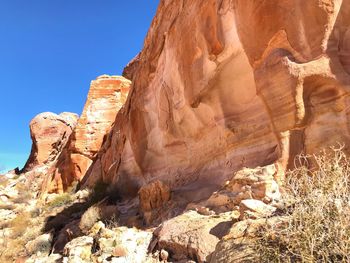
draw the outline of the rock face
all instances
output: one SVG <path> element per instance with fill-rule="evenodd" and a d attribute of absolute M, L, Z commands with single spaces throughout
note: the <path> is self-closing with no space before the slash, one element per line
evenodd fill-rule
<path fill-rule="evenodd" d="M 126 100 L 131 82 L 123 77 L 103 75 L 92 81 L 86 103 L 82 114 L 75 129 L 70 142 L 69 149 L 71 162 L 72 174 L 73 177 L 80 180 L 85 174 L 87 170 L 90 166 L 95 155 L 99 150 L 102 144 L 104 137 L 109 131 L 114 121 L 119 110 L 124 104 Z"/>
<path fill-rule="evenodd" d="M 115 76 L 102 75 L 92 82 L 82 114 L 79 119 L 76 127 L 71 136 L 67 145 L 61 154 L 56 167 L 49 173 L 50 175 L 43 188 L 46 191 L 54 191 L 59 192 L 64 190 L 74 181 L 79 181 L 82 179 L 92 163 L 103 142 L 105 136 L 110 130 L 118 112 L 123 106 L 126 100 L 131 82 L 123 77 Z"/>
<path fill-rule="evenodd" d="M 191 1 L 174 0 L 160 2 L 157 14 L 146 38 L 144 48 L 137 58 L 137 63 L 128 66 L 126 74 L 133 77 L 132 90 L 124 110 L 117 119 L 113 130 L 100 153 L 90 177 L 115 183 L 118 190 L 135 196 L 140 186 L 154 180 L 166 180 L 173 189 L 195 181 L 203 181 L 207 184 L 214 184 L 225 181 L 235 171 L 244 167 L 253 167 L 276 163 L 282 171 L 293 164 L 294 156 L 301 152 L 312 153 L 336 142 L 349 142 L 349 118 L 350 50 L 349 46 L 350 36 L 350 2 L 339 0 L 281 1 L 225 0 Z"/>
<path fill-rule="evenodd" d="M 32 147 L 30 156 L 21 172 L 26 172 L 32 169 L 37 166 L 42 165 L 54 160 L 59 154 L 63 148 L 66 144 L 70 135 L 75 127 L 78 117 L 78 115 L 71 113 L 62 113 L 59 115 L 50 112 L 46 112 L 38 115 L 30 122 L 30 132 L 32 140 Z"/>
<path fill-rule="evenodd" d="M 139 192 L 139 203 L 140 211 L 144 218 L 147 223 L 150 224 L 153 218 L 159 216 L 155 212 L 155 210 L 159 209 L 169 201 L 171 196 L 170 190 L 168 186 L 159 181 L 156 181 L 142 187 Z"/>

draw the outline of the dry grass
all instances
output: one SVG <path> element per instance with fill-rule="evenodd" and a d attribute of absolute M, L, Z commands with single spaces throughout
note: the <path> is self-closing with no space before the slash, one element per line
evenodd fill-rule
<path fill-rule="evenodd" d="M 19 213 L 9 224 L 12 230 L 12 238 L 16 238 L 23 235 L 27 229 L 28 228 L 30 227 L 30 221 L 31 217 L 29 213 L 25 212 L 21 212 L 23 213 Z"/>
<path fill-rule="evenodd" d="M 260 257 L 258 262 L 350 262 L 350 182 L 349 178 L 350 170 L 350 163 L 341 148 L 332 148 L 331 152 L 324 152 L 320 155 L 316 156 L 300 157 L 299 160 L 303 160 L 304 164 L 312 162 L 317 165 L 312 169 L 308 169 L 307 166 L 303 165 L 290 172 L 287 176 L 285 196 L 288 204 L 282 214 L 289 216 L 289 221 L 285 224 L 281 224 L 273 226 L 264 226 L 259 233 L 259 238 L 255 245 L 256 252 Z"/>
<path fill-rule="evenodd" d="M 15 218 L 8 223 L 8 225 L 11 229 L 11 235 L 10 239 L 4 241 L 3 247 L 1 247 L 0 252 L 0 260 L 5 262 L 9 262 L 18 257 L 25 255 L 24 250 L 25 252 L 25 245 L 27 241 L 24 237 L 26 233 L 31 227 L 30 223 L 31 219 L 30 214 L 26 212 L 23 212 L 18 214 Z"/>
<path fill-rule="evenodd" d="M 68 193 L 63 193 L 54 198 L 48 205 L 49 208 L 52 208 L 64 206 L 70 204 L 72 201 L 72 196 Z"/>
<path fill-rule="evenodd" d="M 88 232 L 93 226 L 93 225 L 101 219 L 101 211 L 99 207 L 97 206 L 92 206 L 85 211 L 80 220 L 79 226 L 82 231 L 84 232 Z"/>

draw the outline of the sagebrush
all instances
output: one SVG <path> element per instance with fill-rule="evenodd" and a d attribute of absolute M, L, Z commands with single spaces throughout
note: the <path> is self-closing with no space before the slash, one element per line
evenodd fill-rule
<path fill-rule="evenodd" d="M 350 262 L 350 186 L 349 181 L 350 163 L 340 146 L 319 155 L 307 156 L 302 156 L 298 158 L 300 165 L 286 174 L 285 190 L 284 197 L 286 201 L 286 206 L 282 212 L 282 216 L 287 216 L 288 220 L 283 224 L 261 227 L 255 247 L 260 262 Z"/>

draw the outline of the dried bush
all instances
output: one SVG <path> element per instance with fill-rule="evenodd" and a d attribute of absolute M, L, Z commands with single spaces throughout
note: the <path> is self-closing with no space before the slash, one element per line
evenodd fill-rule
<path fill-rule="evenodd" d="M 15 238 L 23 235 L 27 229 L 29 226 L 30 228 L 30 220 L 31 218 L 29 213 L 27 212 L 21 212 L 9 223 L 9 227 L 11 227 L 12 231 L 12 238 Z"/>
<path fill-rule="evenodd" d="M 63 193 L 65 194 L 61 194 L 54 198 L 48 205 L 51 208 L 60 207 L 68 204 L 72 202 L 72 196 L 68 193 Z"/>
<path fill-rule="evenodd" d="M 101 219 L 101 211 L 99 207 L 97 206 L 92 206 L 85 211 L 80 220 L 79 227 L 83 232 L 87 232 L 91 229 L 93 225 Z"/>
<path fill-rule="evenodd" d="M 285 186 L 285 197 L 287 204 L 282 214 L 288 216 L 289 220 L 285 224 L 281 224 L 270 226 L 265 226 L 260 229 L 255 247 L 260 262 L 350 262 L 350 183 L 349 179 L 350 169 L 350 163 L 340 147 L 327 152 L 325 151 L 319 155 L 298 157 L 304 163 L 287 174 Z M 308 168 L 310 163 L 313 163 L 314 168 Z"/>

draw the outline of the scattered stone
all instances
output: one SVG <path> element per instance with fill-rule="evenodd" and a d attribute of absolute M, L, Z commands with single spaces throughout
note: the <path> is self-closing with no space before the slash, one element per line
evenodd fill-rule
<path fill-rule="evenodd" d="M 166 250 L 162 249 L 160 252 L 160 257 L 163 262 L 167 262 L 169 255 L 169 254 Z"/>
<path fill-rule="evenodd" d="M 91 262 L 90 260 L 91 255 L 91 251 L 93 244 L 93 238 L 88 236 L 82 236 L 76 238 L 69 242 L 65 245 L 63 254 L 67 257 L 69 262 L 76 262 L 74 261 L 81 262 Z"/>

